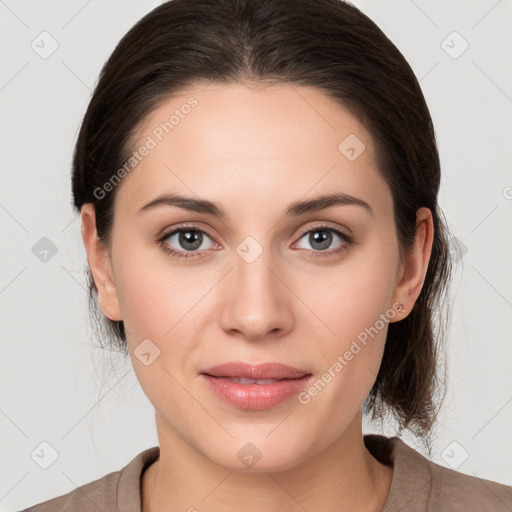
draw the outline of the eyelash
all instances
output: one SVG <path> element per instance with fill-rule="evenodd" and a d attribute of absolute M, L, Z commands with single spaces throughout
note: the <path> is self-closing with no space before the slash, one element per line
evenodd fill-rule
<path fill-rule="evenodd" d="M 209 238 L 213 238 L 205 231 L 193 226 L 182 226 L 182 227 L 166 232 L 157 240 L 164 251 L 168 254 L 179 259 L 185 259 L 196 258 L 197 251 L 193 252 L 189 251 L 177 251 L 165 243 L 165 240 L 177 233 L 191 231 L 198 232 L 208 236 Z M 345 233 L 332 227 L 320 225 L 305 230 L 300 233 L 299 240 L 306 234 L 317 231 L 330 231 L 336 234 L 344 243 L 337 249 L 329 251 L 313 251 L 313 253 L 317 253 L 311 258 L 331 256 L 345 251 L 353 242 L 353 238 Z"/>

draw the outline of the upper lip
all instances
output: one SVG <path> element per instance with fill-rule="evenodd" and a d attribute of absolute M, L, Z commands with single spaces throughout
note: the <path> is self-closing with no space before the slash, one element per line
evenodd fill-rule
<path fill-rule="evenodd" d="M 310 374 L 307 372 L 291 366 L 285 365 L 275 362 L 268 362 L 260 364 L 251 364 L 235 361 L 214 366 L 200 372 L 206 374 L 216 377 L 239 378 L 247 378 L 256 380 L 261 379 L 282 379 L 299 378 Z"/>

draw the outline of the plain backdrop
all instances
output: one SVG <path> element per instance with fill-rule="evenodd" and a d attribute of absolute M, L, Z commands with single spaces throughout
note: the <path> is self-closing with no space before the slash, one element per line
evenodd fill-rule
<path fill-rule="evenodd" d="M 140 388 L 130 364 L 97 348 L 89 323 L 84 268 L 87 260 L 80 235 L 79 218 L 71 207 L 70 162 L 77 131 L 101 67 L 125 32 L 159 1 L 0 0 L 0 45 L 3 56 L 0 70 L 1 140 L 0 234 L 1 435 L 0 510 L 13 511 L 58 496 L 123 467 L 142 450 L 158 444 L 154 423 L 154 410 Z M 404 54 L 419 79 L 433 118 L 440 148 L 443 175 L 440 201 L 460 255 L 452 286 L 453 315 L 448 342 L 448 392 L 437 428 L 434 462 L 468 474 L 512 485 L 512 265 L 512 66 L 512 5 L 510 1 L 362 0 L 354 3 L 373 19 Z M 33 454 L 43 450 L 58 457 L 46 470 Z M 365 420 L 364 432 L 381 432 L 380 428 Z M 49 249 L 47 261 L 40 260 L 40 247 Z M 402 439 L 416 448 L 416 442 L 405 433 Z M 382 433 L 394 435 L 392 423 Z"/>

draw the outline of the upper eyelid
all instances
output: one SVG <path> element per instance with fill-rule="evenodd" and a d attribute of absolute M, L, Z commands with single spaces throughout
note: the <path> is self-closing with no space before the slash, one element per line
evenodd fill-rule
<path fill-rule="evenodd" d="M 312 226 L 308 227 L 300 230 L 299 233 L 300 236 L 312 231 L 319 230 L 323 229 L 336 231 L 340 232 L 346 236 L 350 238 L 350 234 L 346 231 L 349 231 L 345 228 L 338 226 L 335 227 L 328 224 L 318 224 L 320 225 Z"/>

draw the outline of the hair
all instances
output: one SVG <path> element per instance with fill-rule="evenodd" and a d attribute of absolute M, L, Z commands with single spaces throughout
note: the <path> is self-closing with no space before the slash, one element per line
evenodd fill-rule
<path fill-rule="evenodd" d="M 124 35 L 103 67 L 79 131 L 72 162 L 72 190 L 75 208 L 79 211 L 84 203 L 93 203 L 96 215 L 96 227 L 99 238 L 110 248 L 116 187 L 101 199 L 95 194 L 130 157 L 137 129 L 162 102 L 189 86 L 212 82 L 262 88 L 276 84 L 295 84 L 315 87 L 336 101 L 362 122 L 372 136 L 375 144 L 377 167 L 392 192 L 396 231 L 402 259 L 414 245 L 417 209 L 424 206 L 431 210 L 434 228 L 433 246 L 422 290 L 412 309 L 404 319 L 389 324 L 382 362 L 374 384 L 365 402 L 365 412 L 372 411 L 372 420 L 391 412 L 402 430 L 407 429 L 422 439 L 430 454 L 430 435 L 443 396 L 436 396 L 441 384 L 438 365 L 449 317 L 445 302 L 451 274 L 451 263 L 447 225 L 437 201 L 440 184 L 440 163 L 433 123 L 418 81 L 403 55 L 374 22 L 352 4 L 338 0 L 173 0 L 157 7 L 142 18 Z M 89 309 L 111 346 L 127 355 L 126 335 L 123 322 L 110 320 L 100 312 L 94 280 L 86 264 L 89 287 Z"/>

